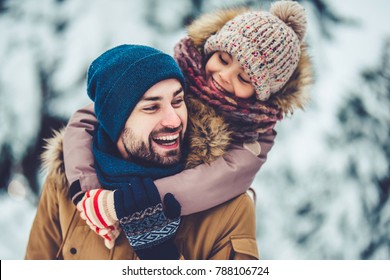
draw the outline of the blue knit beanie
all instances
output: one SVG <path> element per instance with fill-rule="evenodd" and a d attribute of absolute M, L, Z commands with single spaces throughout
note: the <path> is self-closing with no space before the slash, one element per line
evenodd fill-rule
<path fill-rule="evenodd" d="M 87 91 L 88 95 L 95 103 L 95 113 L 99 124 L 106 132 L 112 141 L 116 143 L 122 131 L 129 116 L 136 105 L 147 90 L 157 83 L 166 79 L 175 78 L 185 87 L 185 79 L 178 65 L 172 57 L 158 50 L 151 47 L 139 45 L 120 45 L 105 52 L 93 61 L 88 70 L 87 85 Z"/>

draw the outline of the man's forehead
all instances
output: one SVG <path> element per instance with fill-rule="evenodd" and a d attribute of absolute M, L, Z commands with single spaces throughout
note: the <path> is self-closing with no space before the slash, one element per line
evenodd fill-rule
<path fill-rule="evenodd" d="M 183 92 L 183 90 L 182 86 L 179 81 L 178 81 L 174 79 L 169 79 L 171 80 L 165 80 L 160 82 L 156 84 L 147 91 L 146 92 L 143 96 L 140 101 L 157 100 L 165 98 L 171 98 Z"/>

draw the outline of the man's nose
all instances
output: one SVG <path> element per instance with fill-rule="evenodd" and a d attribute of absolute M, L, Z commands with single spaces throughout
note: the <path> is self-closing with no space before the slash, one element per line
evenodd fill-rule
<path fill-rule="evenodd" d="M 181 119 L 178 114 L 174 107 L 170 107 L 165 110 L 164 111 L 162 119 L 161 124 L 162 125 L 166 127 L 174 128 L 179 127 L 182 123 Z"/>

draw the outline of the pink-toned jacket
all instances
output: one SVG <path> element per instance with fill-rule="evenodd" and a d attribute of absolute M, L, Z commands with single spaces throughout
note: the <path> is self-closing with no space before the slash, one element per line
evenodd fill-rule
<path fill-rule="evenodd" d="M 187 215 L 209 209 L 239 195 L 249 189 L 256 174 L 266 160 L 268 154 L 274 143 L 276 132 L 274 131 L 264 135 L 259 140 L 261 151 L 258 156 L 248 149 L 237 145 L 216 160 L 209 164 L 201 164 L 194 168 L 185 170 L 178 174 L 154 181 L 161 196 L 162 197 L 169 192 L 174 194 L 176 198 L 182 206 L 182 215 Z M 94 167 L 94 159 L 91 146 L 93 132 L 97 123 L 93 108 L 93 103 L 74 113 L 66 128 L 63 141 L 65 168 L 66 175 L 70 185 L 79 179 L 82 192 L 100 187 L 99 182 Z"/>

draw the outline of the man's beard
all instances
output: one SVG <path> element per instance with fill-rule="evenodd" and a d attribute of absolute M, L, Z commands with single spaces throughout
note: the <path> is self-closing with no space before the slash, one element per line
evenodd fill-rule
<path fill-rule="evenodd" d="M 128 160 L 141 165 L 145 166 L 168 167 L 178 164 L 180 162 L 182 155 L 183 142 L 182 139 L 182 125 L 178 128 L 173 129 L 165 128 L 160 130 L 156 132 L 152 132 L 149 137 L 149 146 L 143 141 L 136 138 L 133 131 L 129 128 L 125 128 L 124 132 L 121 139 L 125 149 L 128 156 Z M 177 131 L 180 130 L 179 141 L 178 139 L 180 145 L 178 149 L 168 151 L 163 155 L 158 154 L 153 148 L 152 143 L 152 138 L 153 134 L 162 133 L 172 133 Z"/>

